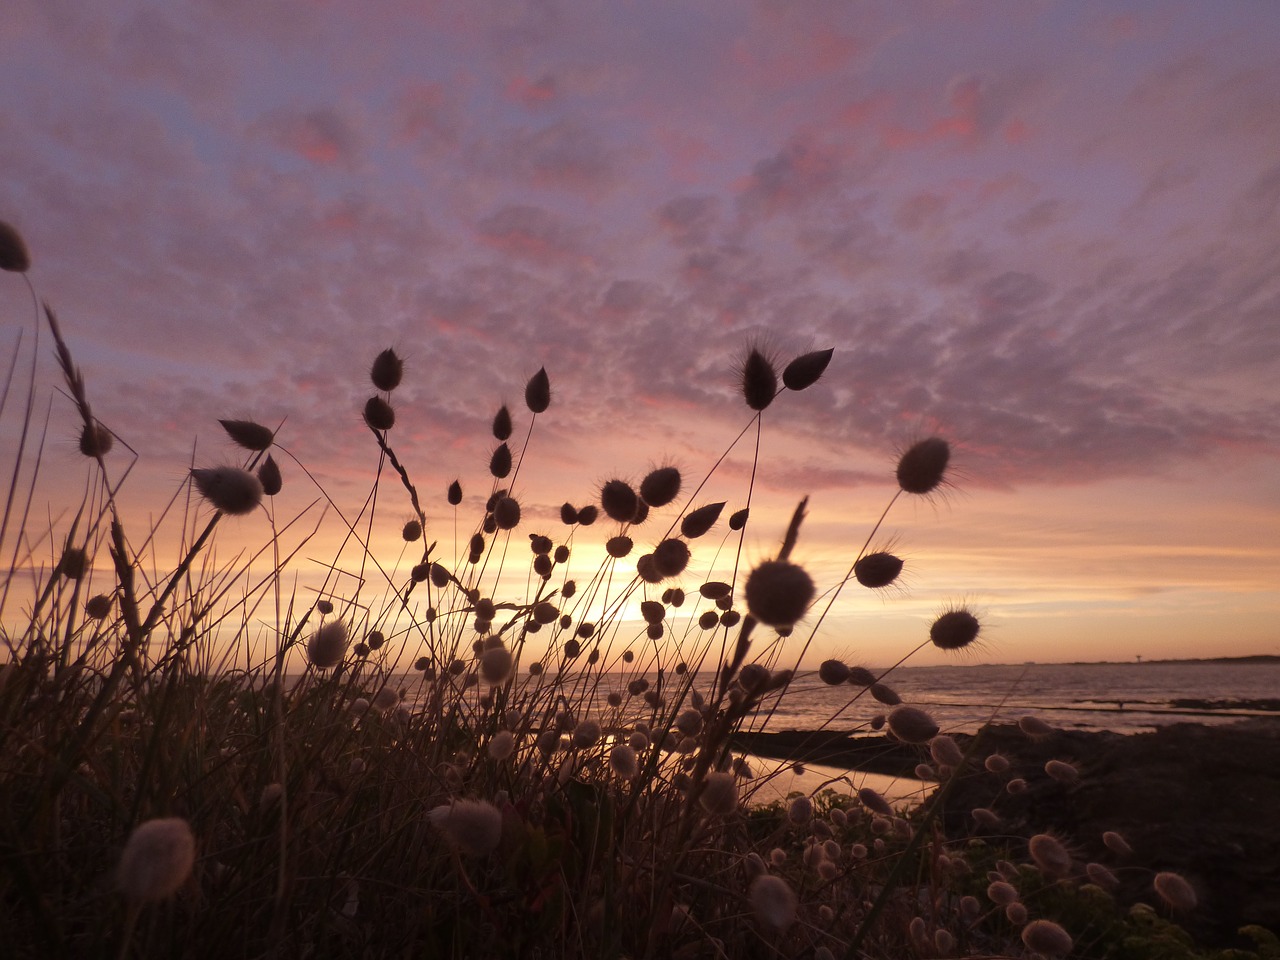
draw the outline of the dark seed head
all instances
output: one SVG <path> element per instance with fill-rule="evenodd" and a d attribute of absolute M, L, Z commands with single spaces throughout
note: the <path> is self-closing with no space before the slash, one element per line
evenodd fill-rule
<path fill-rule="evenodd" d="M 663 579 L 663 575 L 656 565 L 653 554 L 646 554 L 637 560 L 637 572 L 641 579 L 648 583 L 658 583 Z"/>
<path fill-rule="evenodd" d="M 642 601 L 641 606 L 641 612 L 646 623 L 653 624 L 661 623 L 665 615 L 665 609 L 663 605 L 655 601 Z"/>
<path fill-rule="evenodd" d="M 713 527 L 725 505 L 725 501 L 705 505 L 690 512 L 682 519 L 681 530 L 682 535 L 688 539 L 693 539 L 705 534 Z"/>
<path fill-rule="evenodd" d="M 834 686 L 843 684 L 848 679 L 850 672 L 848 665 L 838 659 L 830 659 L 825 661 L 820 665 L 819 676 L 823 683 Z"/>
<path fill-rule="evenodd" d="M 111 449 L 113 445 L 113 437 L 109 430 L 102 424 L 96 420 L 91 424 L 85 424 L 82 428 L 79 443 L 79 450 L 87 457 L 96 457 L 105 456 Z"/>
<path fill-rule="evenodd" d="M 672 577 L 677 576 L 685 570 L 690 558 L 690 552 L 686 543 L 680 539 L 669 538 L 658 544 L 653 553 L 653 561 L 658 572 L 664 577 Z"/>
<path fill-rule="evenodd" d="M 601 505 L 607 515 L 614 520 L 623 523 L 631 522 L 635 516 L 638 505 L 638 500 L 635 492 L 630 485 L 620 479 L 614 479 L 605 483 L 602 488 L 600 498 Z"/>
<path fill-rule="evenodd" d="M 87 616 L 95 620 L 103 620 L 108 616 L 112 608 L 113 600 L 111 596 L 104 594 L 97 594 L 90 598 L 86 603 L 85 607 Z"/>
<path fill-rule="evenodd" d="M 661 507 L 670 503 L 678 496 L 681 486 L 681 475 L 675 467 L 668 466 L 656 469 L 647 474 L 641 483 L 640 495 L 644 502 L 653 507 Z"/>
<path fill-rule="evenodd" d="M 501 479 L 508 476 L 512 467 L 512 455 L 509 446 L 504 442 L 499 445 L 492 454 L 489 466 L 490 473 L 496 478 Z"/>
<path fill-rule="evenodd" d="M 622 558 L 628 555 L 631 551 L 633 547 L 633 542 L 631 538 L 624 535 L 620 535 L 610 538 L 606 543 L 606 551 L 611 557 L 618 558 Z"/>
<path fill-rule="evenodd" d="M 401 382 L 403 374 L 403 362 L 393 349 L 389 348 L 379 353 L 373 363 L 371 370 L 371 380 L 377 389 L 388 392 L 395 389 Z"/>
<path fill-rule="evenodd" d="M 282 490 L 282 476 L 279 466 L 272 456 L 268 455 L 259 466 L 257 470 L 257 476 L 264 494 L 268 496 L 274 496 Z"/>
<path fill-rule="evenodd" d="M 426 563 L 421 563 L 412 567 L 410 575 L 413 581 L 417 583 L 425 582 L 428 577 L 433 571 L 433 565 Z"/>
<path fill-rule="evenodd" d="M 740 377 L 743 395 L 749 407 L 754 410 L 762 411 L 768 407 L 777 393 L 777 374 L 772 364 L 759 349 L 751 348 L 743 365 Z"/>
<path fill-rule="evenodd" d="M 272 430 L 256 422 L 244 420 L 229 420 L 223 419 L 219 421 L 228 435 L 237 445 L 252 451 L 263 451 L 269 448 L 273 442 L 274 434 Z"/>
<path fill-rule="evenodd" d="M 21 235 L 14 226 L 0 219 L 0 269 L 10 272 L 23 273 L 30 269 L 31 261 L 28 249 Z"/>
<path fill-rule="evenodd" d="M 577 510 L 577 522 L 583 526 L 590 526 L 595 522 L 598 516 L 598 509 L 593 505 L 587 505 Z"/>
<path fill-rule="evenodd" d="M 512 419 L 508 408 L 504 405 L 498 411 L 494 418 L 492 425 L 492 431 L 495 438 L 500 441 L 504 441 L 508 440 L 512 433 L 513 429 Z"/>
<path fill-rule="evenodd" d="M 561 506 L 560 514 L 562 522 L 567 525 L 572 525 L 578 522 L 578 512 L 571 503 L 566 502 Z"/>
<path fill-rule="evenodd" d="M 760 622 L 773 627 L 788 627 L 797 622 L 804 614 L 813 599 L 815 591 L 813 581 L 801 567 L 784 560 L 764 561 L 754 569 L 748 578 L 744 592 L 749 612 Z"/>
<path fill-rule="evenodd" d="M 824 373 L 833 355 L 833 349 L 808 353 L 793 359 L 785 369 L 783 375 L 783 383 L 789 390 L 800 391 L 814 384 Z"/>
<path fill-rule="evenodd" d="M 455 480 L 450 485 L 447 492 L 447 498 L 450 505 L 456 506 L 461 503 L 463 495 L 462 489 L 459 481 Z"/>
<path fill-rule="evenodd" d="M 364 408 L 364 420 L 372 430 L 383 431 L 391 429 L 395 422 L 395 412 L 389 403 L 380 397 L 370 397 Z"/>
<path fill-rule="evenodd" d="M 634 515 L 631 520 L 632 525 L 641 525 L 647 520 L 650 508 L 649 504 L 641 498 L 637 498 L 637 507 Z"/>
<path fill-rule="evenodd" d="M 403 525 L 402 532 L 402 539 L 406 542 L 415 542 L 421 538 L 422 534 L 422 528 L 421 523 L 417 520 L 410 520 Z"/>
<path fill-rule="evenodd" d="M 535 414 L 542 413 L 549 407 L 551 396 L 549 381 L 545 368 L 541 368 L 527 383 L 525 393 L 526 406 Z"/>
<path fill-rule="evenodd" d="M 749 517 L 749 508 L 743 508 L 733 513 L 729 520 L 729 525 L 730 529 L 735 531 L 740 530 L 745 526 Z"/>
<path fill-rule="evenodd" d="M 534 554 L 544 554 L 548 553 L 552 550 L 553 544 L 550 538 L 539 534 L 530 534 L 530 543 L 531 549 Z"/>
<path fill-rule="evenodd" d="M 521 516 L 521 509 L 519 503 L 511 497 L 507 496 L 500 499 L 495 506 L 493 515 L 498 528 L 502 530 L 512 530 L 519 524 Z"/>
<path fill-rule="evenodd" d="M 854 574 L 860 584 L 871 589 L 877 589 L 889 586 L 896 581 L 903 567 L 903 560 L 887 552 L 876 552 L 864 556 L 854 563 Z"/>
<path fill-rule="evenodd" d="M 570 554 L 569 548 L 565 545 L 561 544 L 556 547 L 553 554 L 553 558 L 556 563 L 562 564 L 568 561 Z"/>
<path fill-rule="evenodd" d="M 429 568 L 432 584 L 438 589 L 442 589 L 447 586 L 451 579 L 449 572 L 441 563 L 432 563 Z"/>
<path fill-rule="evenodd" d="M 963 649 L 977 638 L 980 630 L 980 622 L 968 609 L 961 608 L 948 611 L 939 616 L 932 625 L 930 631 L 931 642 L 940 649 L 949 650 Z"/>
<path fill-rule="evenodd" d="M 921 495 L 930 493 L 943 482 L 950 455 L 950 444 L 940 437 L 931 437 L 913 444 L 900 458 L 896 470 L 897 481 L 904 492 Z"/>

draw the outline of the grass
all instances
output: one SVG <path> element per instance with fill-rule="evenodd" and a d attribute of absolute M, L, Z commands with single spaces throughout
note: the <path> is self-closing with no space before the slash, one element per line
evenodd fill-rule
<path fill-rule="evenodd" d="M 482 957 L 881 957 L 1107 953 L 1128 929 L 1080 863 L 1040 870 L 1017 843 L 942 834 L 948 777 L 981 760 L 976 741 L 960 764 L 922 710 L 880 706 L 896 698 L 878 676 L 829 660 L 819 675 L 867 708 L 863 728 L 887 726 L 937 766 L 942 786 L 917 808 L 896 810 L 872 791 L 752 804 L 763 779 L 729 746 L 734 733 L 765 725 L 841 590 L 892 586 L 903 566 L 891 553 L 869 551 L 878 522 L 842 581 L 820 588 L 791 557 L 803 534 L 803 500 L 774 555 L 746 572 L 741 554 L 754 490 L 749 481 L 739 510 L 701 500 L 673 467 L 658 467 L 638 486 L 611 479 L 597 503 L 565 507 L 554 535 L 528 529 L 519 497 L 528 442 L 553 399 L 545 370 L 529 379 L 525 412 L 495 415 L 487 504 L 471 516 L 456 485 L 439 501 L 421 496 L 415 468 L 395 450 L 395 391 L 406 372 L 392 350 L 373 358 L 373 394 L 364 407 L 374 481 L 354 514 L 329 498 L 317 471 L 291 459 L 272 429 L 245 421 L 222 422 L 242 456 L 238 465 L 195 471 L 138 536 L 117 502 L 130 471 L 129 452 L 93 414 L 88 391 L 52 309 L 39 318 L 51 334 L 86 468 L 86 494 L 42 529 L 34 381 L 24 404 L 10 396 L 17 351 L 3 396 L 18 433 L 0 538 L 6 556 L 0 684 L 0 950 L 5 956 Z M 832 352 L 805 354 L 779 373 L 763 352 L 750 350 L 740 372 L 746 424 L 702 482 L 739 442 L 757 442 L 770 406 L 818 383 Z M 929 496 L 946 482 L 950 445 L 931 437 L 903 452 L 885 515 L 900 496 Z M 343 543 L 314 599 L 297 591 L 295 570 L 323 525 L 337 524 Z M 217 531 L 232 514 L 265 515 L 271 532 L 251 555 L 218 559 Z M 318 501 L 286 519 L 275 515 L 282 466 L 315 482 Z M 959 606 L 935 623 L 933 643 L 954 650 L 973 642 L 981 625 Z M 1103 898 L 1091 913 L 1070 900 L 1071 932 L 1053 922 L 1063 885 Z M 377 556 L 375 530 L 404 524 L 400 556 Z M 987 891 L 997 855 L 1020 860 L 1006 868 L 999 902 Z M 570 579 L 567 560 L 578 553 L 600 557 L 589 577 Z M 705 580 L 684 574 L 690 553 L 718 558 Z M 0 249 L 0 260 L 25 277 L 26 259 Z M 527 413 L 523 441 L 511 439 Z"/>

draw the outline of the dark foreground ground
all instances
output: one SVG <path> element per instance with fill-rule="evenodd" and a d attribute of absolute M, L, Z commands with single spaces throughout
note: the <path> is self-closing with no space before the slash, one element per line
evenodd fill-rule
<path fill-rule="evenodd" d="M 977 764 L 950 788 L 945 813 L 949 835 L 960 836 L 974 828 L 967 811 L 980 806 L 998 810 L 1011 837 L 1022 838 L 1048 830 L 1067 840 L 1081 865 L 1093 859 L 1114 867 L 1117 858 L 1102 845 L 1102 832 L 1115 829 L 1127 839 L 1135 851 L 1126 868 L 1119 870 L 1121 900 L 1155 902 L 1150 882 L 1157 871 L 1176 870 L 1195 886 L 1201 903 L 1195 912 L 1176 919 L 1203 943 L 1234 943 L 1238 927 L 1252 923 L 1280 931 L 1280 719 L 1263 719 L 1222 726 L 1179 723 L 1149 733 L 1126 735 L 1101 732 L 1059 731 L 1035 741 L 1010 724 L 985 728 L 977 755 L 998 751 L 1012 760 L 1013 770 L 998 778 Z M 837 733 L 782 732 L 741 736 L 739 747 L 764 756 L 807 761 L 908 777 L 923 758 L 921 750 L 880 737 L 854 740 Z M 1044 764 L 1050 759 L 1068 760 L 1081 771 L 1078 782 L 1066 785 L 1045 775 Z M 1028 780 L 1027 792 L 1011 796 L 1002 785 L 1012 776 Z M 956 736 L 966 750 L 969 740 Z"/>

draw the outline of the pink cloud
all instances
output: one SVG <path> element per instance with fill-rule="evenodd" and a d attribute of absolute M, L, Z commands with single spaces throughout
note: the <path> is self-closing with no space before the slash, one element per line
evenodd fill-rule
<path fill-rule="evenodd" d="M 343 165 L 350 167 L 358 161 L 359 147 L 357 135 L 345 117 L 334 108 L 320 108 L 303 112 L 280 110 L 259 120 L 256 126 L 266 131 L 276 143 L 311 163 L 322 166 Z"/>

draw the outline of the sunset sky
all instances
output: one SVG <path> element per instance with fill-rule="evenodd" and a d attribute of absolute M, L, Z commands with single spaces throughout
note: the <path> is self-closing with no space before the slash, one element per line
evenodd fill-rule
<path fill-rule="evenodd" d="M 143 528 L 180 485 L 188 467 L 231 462 L 217 417 L 283 422 L 279 440 L 353 516 L 367 495 L 378 451 L 360 419 L 373 355 L 391 345 L 407 358 L 392 438 L 428 502 L 429 539 L 453 542 L 445 486 L 460 477 L 472 508 L 488 495 L 489 419 L 507 401 L 524 438 L 523 383 L 545 365 L 555 397 L 537 423 L 519 480 L 527 531 L 562 537 L 560 502 L 588 503 L 604 480 L 672 462 L 685 471 L 687 495 L 750 420 L 734 372 L 753 342 L 784 362 L 805 350 L 836 349 L 825 378 L 766 410 L 744 564 L 771 556 L 800 495 L 812 498 L 795 556 L 824 588 L 843 574 L 893 491 L 893 459 L 911 440 L 937 432 L 956 443 L 955 474 L 945 497 L 896 504 L 880 537 L 908 558 L 907 589 L 874 596 L 852 588 L 821 630 L 812 652 L 887 664 L 926 634 L 931 616 L 950 603 L 970 602 L 989 625 L 975 659 L 1002 662 L 1280 654 L 1280 7 L 1271 0 L 923 2 L 349 2 L 345 0 L 6 0 L 0 33 L 0 214 L 27 237 L 37 289 L 57 310 L 100 418 L 140 454 L 123 500 Z M 52 497 L 78 497 L 86 476 L 71 406 L 59 395 L 47 332 L 38 346 L 38 417 L 53 398 L 43 472 Z M 0 274 L 3 348 L 29 361 L 37 325 L 25 284 Z M 747 436 L 697 499 L 744 504 L 754 434 Z M 398 486 L 384 487 L 378 540 L 394 565 L 408 505 Z M 277 517 L 295 515 L 318 493 L 284 457 Z M 264 542 L 261 513 L 226 524 L 222 554 Z M 695 550 L 689 588 L 707 571 L 724 526 Z M 333 556 L 340 530 L 327 528 L 298 565 Z M 0 434 L 7 448 L 17 434 L 11 407 Z M 574 556 L 609 533 L 598 523 Z"/>

